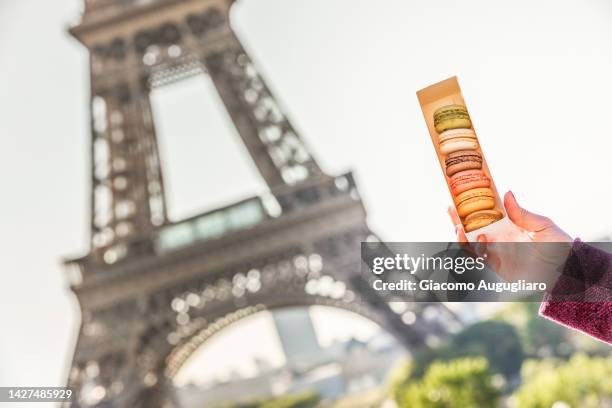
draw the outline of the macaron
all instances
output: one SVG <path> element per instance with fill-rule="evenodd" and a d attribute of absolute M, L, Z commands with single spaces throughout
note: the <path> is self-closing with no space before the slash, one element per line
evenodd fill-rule
<path fill-rule="evenodd" d="M 482 157 L 479 152 L 471 150 L 463 150 L 450 153 L 445 160 L 446 168 L 446 173 L 448 177 L 452 177 L 456 173 L 467 170 L 478 170 L 482 168 Z"/>
<path fill-rule="evenodd" d="M 472 125 L 469 114 L 466 107 L 462 105 L 453 105 L 455 104 L 441 107 L 436 110 L 433 115 L 434 121 L 434 126 L 437 132 L 440 133 L 450 129 L 457 129 L 459 128 L 468 129 L 472 127 Z"/>
<path fill-rule="evenodd" d="M 464 227 L 466 232 L 470 232 L 484 227 L 490 224 L 503 218 L 503 214 L 499 211 L 495 210 L 483 210 L 481 211 L 477 211 L 470 214 L 465 218 L 464 223 Z"/>
<path fill-rule="evenodd" d="M 493 192 L 490 188 L 477 188 L 463 192 L 455 197 L 455 204 L 458 215 L 462 218 L 477 211 L 484 210 L 489 210 L 495 208 L 495 200 Z"/>
<path fill-rule="evenodd" d="M 474 131 L 470 129 L 453 129 L 442 132 L 439 136 L 439 140 L 440 152 L 443 154 L 448 154 L 456 151 L 465 150 L 476 150 L 478 147 L 478 143 L 476 135 Z"/>
<path fill-rule="evenodd" d="M 456 173 L 452 176 L 449 184 L 450 186 L 452 195 L 456 196 L 462 192 L 476 188 L 483 188 L 490 187 L 490 179 L 486 176 L 482 170 L 467 170 Z"/>

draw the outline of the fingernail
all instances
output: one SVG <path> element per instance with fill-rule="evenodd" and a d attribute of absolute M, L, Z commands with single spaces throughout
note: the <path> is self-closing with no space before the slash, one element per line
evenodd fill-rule
<path fill-rule="evenodd" d="M 513 191 L 510 190 L 509 192 L 512 197 L 514 200 L 515 201 L 517 201 L 515 196 L 513 192 Z"/>

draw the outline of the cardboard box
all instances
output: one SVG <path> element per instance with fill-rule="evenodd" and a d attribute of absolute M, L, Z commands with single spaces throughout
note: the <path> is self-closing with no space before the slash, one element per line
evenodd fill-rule
<path fill-rule="evenodd" d="M 434 126 L 434 121 L 433 114 L 439 108 L 451 104 L 467 106 L 461 92 L 457 77 L 453 77 L 423 89 L 417 92 L 417 95 L 443 175 L 445 181 L 452 198 L 453 198 L 450 186 L 450 178 L 446 176 L 445 156 L 440 152 L 438 140 L 438 134 Z M 475 241 L 478 235 L 483 233 L 497 235 L 506 231 L 513 226 L 508 218 L 501 199 L 493 179 L 479 140 L 477 151 L 482 155 L 482 170 L 492 183 L 490 187 L 494 194 L 495 204 L 494 209 L 503 213 L 503 218 L 498 221 L 466 234 L 469 241 Z M 476 132 L 473 121 L 472 122 L 472 129 Z"/>

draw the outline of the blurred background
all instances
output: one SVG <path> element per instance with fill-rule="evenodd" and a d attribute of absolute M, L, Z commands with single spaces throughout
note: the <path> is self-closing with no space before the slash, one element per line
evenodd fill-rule
<path fill-rule="evenodd" d="M 612 3 L 602 0 L 485 1 L 315 0 L 239 0 L 232 10 L 232 27 L 324 170 L 333 175 L 353 169 L 372 229 L 387 241 L 453 241 L 453 230 L 445 212 L 450 201 L 414 92 L 454 74 L 458 76 L 497 187 L 512 190 L 524 207 L 549 216 L 573 236 L 588 240 L 608 240 L 612 233 L 610 174 L 612 139 L 607 123 L 612 90 Z M 609 348 L 538 317 L 535 304 L 452 306 L 466 326 L 446 343 L 415 353 L 404 349 L 374 322 L 351 313 L 319 306 L 257 313 L 229 327 L 197 350 L 174 378 L 179 398 L 186 407 L 232 406 L 299 407 L 434 407 L 509 406 L 532 407 L 612 407 L 612 363 Z M 60 263 L 63 256 L 87 253 L 89 177 L 89 63 L 87 50 L 65 32 L 71 21 L 78 19 L 82 5 L 79 0 L 0 2 L 0 168 L 4 193 L 0 213 L 0 263 L 4 267 L 0 284 L 0 386 L 48 386 L 65 384 L 80 319 L 78 305 L 68 287 Z M 151 98 L 164 168 L 169 217 L 176 220 L 265 191 L 207 77 L 197 77 L 154 90 Z"/>

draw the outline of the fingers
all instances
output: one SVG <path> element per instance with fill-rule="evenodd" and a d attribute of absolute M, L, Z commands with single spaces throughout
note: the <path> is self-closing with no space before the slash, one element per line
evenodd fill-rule
<path fill-rule="evenodd" d="M 461 221 L 459 216 L 454 206 L 449 206 L 447 209 L 447 213 L 448 213 L 451 219 L 451 220 L 455 226 L 460 225 L 461 225 Z"/>
<path fill-rule="evenodd" d="M 460 226 L 456 226 L 456 236 L 459 243 L 468 243 L 468 241 L 467 236 L 466 236 L 462 225 L 458 225 Z"/>
<path fill-rule="evenodd" d="M 539 232 L 551 226 L 552 222 L 546 217 L 532 213 L 520 206 L 516 200 L 514 194 L 509 190 L 504 196 L 504 205 L 509 217 L 513 223 L 529 232 Z"/>
<path fill-rule="evenodd" d="M 482 234 L 479 234 L 477 238 L 477 242 L 475 246 L 475 250 L 478 256 L 485 256 L 487 251 L 487 240 L 488 242 L 486 235 Z"/>
<path fill-rule="evenodd" d="M 467 243 L 468 241 L 460 218 L 458 215 L 454 206 L 448 206 L 447 212 L 454 226 L 455 230 L 456 237 L 458 242 L 463 243 Z"/>
<path fill-rule="evenodd" d="M 487 266 L 494 272 L 499 275 L 503 278 L 507 280 L 507 277 L 502 275 L 503 270 L 502 272 L 501 268 L 502 264 L 500 255 L 496 249 L 495 251 L 495 245 L 498 245 L 491 240 L 491 238 L 484 234 L 480 234 L 477 238 L 476 252 L 481 257 L 485 258 Z"/>

